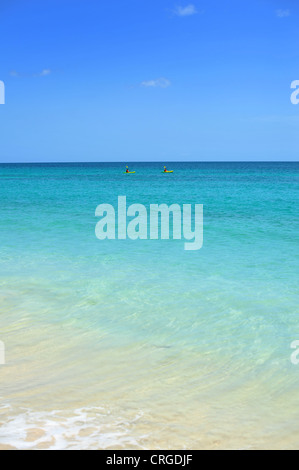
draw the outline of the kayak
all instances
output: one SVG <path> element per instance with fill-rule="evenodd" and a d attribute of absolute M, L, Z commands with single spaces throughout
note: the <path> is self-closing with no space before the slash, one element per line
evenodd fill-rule
<path fill-rule="evenodd" d="M 134 174 L 136 172 L 134 171 L 130 172 L 123 172 L 126 174 Z"/>
<path fill-rule="evenodd" d="M 161 172 L 164 173 L 173 173 L 173 170 L 167 171 L 169 170 Z"/>

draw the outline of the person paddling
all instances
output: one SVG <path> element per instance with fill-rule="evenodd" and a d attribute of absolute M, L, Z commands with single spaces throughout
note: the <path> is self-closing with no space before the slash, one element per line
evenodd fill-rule
<path fill-rule="evenodd" d="M 126 169 L 125 173 L 128 174 L 135 174 L 135 171 L 130 171 L 127 165 L 126 168 Z"/>
<path fill-rule="evenodd" d="M 164 166 L 164 168 L 163 172 L 166 173 L 173 173 L 173 170 L 167 170 L 166 166 Z"/>

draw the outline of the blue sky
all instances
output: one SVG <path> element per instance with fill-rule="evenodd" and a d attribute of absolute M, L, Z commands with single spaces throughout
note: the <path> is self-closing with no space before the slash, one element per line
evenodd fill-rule
<path fill-rule="evenodd" d="M 0 162 L 113 161 L 192 161 L 299 160 L 299 106 L 291 103 L 291 82 L 299 79 L 299 5 L 297 0 L 206 0 L 200 1 L 150 0 L 0 0 L 0 79 L 5 83 L 6 103 L 0 106 Z"/>

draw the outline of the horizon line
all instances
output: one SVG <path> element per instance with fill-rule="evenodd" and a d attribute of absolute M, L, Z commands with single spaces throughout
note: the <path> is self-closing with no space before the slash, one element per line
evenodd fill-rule
<path fill-rule="evenodd" d="M 6 165 L 10 164 L 14 165 L 25 164 L 92 164 L 111 163 L 128 164 L 151 163 L 161 164 L 168 163 L 299 163 L 299 160 L 207 160 L 176 160 L 154 161 L 139 161 L 137 160 L 133 161 L 125 160 L 121 161 L 117 160 L 115 161 L 52 161 L 35 161 L 13 162 L 0 162 L 0 165 Z"/>

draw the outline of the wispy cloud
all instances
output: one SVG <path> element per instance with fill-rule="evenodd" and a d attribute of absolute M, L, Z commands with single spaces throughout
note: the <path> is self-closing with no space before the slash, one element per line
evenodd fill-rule
<path fill-rule="evenodd" d="M 178 16 L 183 17 L 194 15 L 198 13 L 195 6 L 192 4 L 190 4 L 184 7 L 180 6 L 175 7 L 174 13 Z"/>
<path fill-rule="evenodd" d="M 165 78 L 160 78 L 152 80 L 144 81 L 139 85 L 143 87 L 147 87 L 158 88 L 156 87 L 162 88 L 166 88 L 170 86 L 171 84 L 170 80 L 169 80 Z"/>
<path fill-rule="evenodd" d="M 279 18 L 285 18 L 289 16 L 290 16 L 291 13 L 290 10 L 286 9 L 286 10 L 279 9 L 277 10 L 276 11 L 276 16 Z"/>
<path fill-rule="evenodd" d="M 41 72 L 33 74 L 21 74 L 18 72 L 14 70 L 13 69 L 10 73 L 10 76 L 15 77 L 44 77 L 49 75 L 53 72 L 49 69 L 43 69 Z"/>
<path fill-rule="evenodd" d="M 49 69 L 43 69 L 42 72 L 37 76 L 45 77 L 43 76 L 47 76 L 51 74 L 51 70 Z"/>

